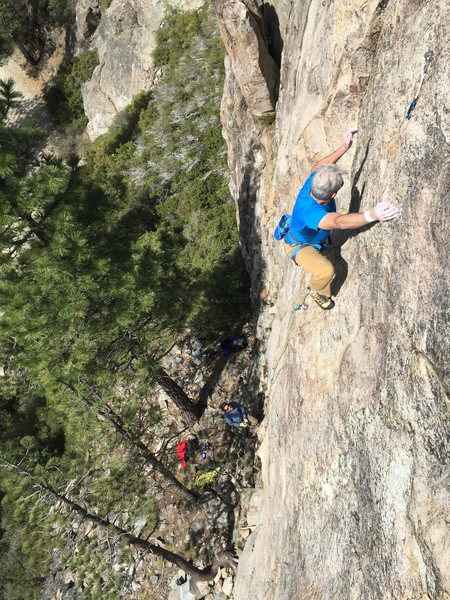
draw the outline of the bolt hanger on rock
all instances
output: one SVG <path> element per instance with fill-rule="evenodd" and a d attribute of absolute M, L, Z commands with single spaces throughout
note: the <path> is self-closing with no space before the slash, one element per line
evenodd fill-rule
<path fill-rule="evenodd" d="M 425 59 L 422 71 L 422 74 L 418 89 L 413 100 L 410 105 L 405 115 L 405 117 L 409 120 L 416 105 L 422 86 L 425 76 L 428 70 L 429 65 L 433 57 L 433 51 L 430 50 L 425 53 L 424 58 Z"/>

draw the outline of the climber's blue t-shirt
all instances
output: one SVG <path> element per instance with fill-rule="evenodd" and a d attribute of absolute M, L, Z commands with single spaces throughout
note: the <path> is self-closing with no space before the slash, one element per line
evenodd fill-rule
<path fill-rule="evenodd" d="M 310 195 L 311 187 L 311 182 L 315 173 L 312 173 L 306 181 L 299 193 L 296 200 L 293 211 L 289 234 L 290 240 L 285 240 L 291 243 L 305 243 L 320 248 L 323 242 L 331 232 L 328 230 L 319 229 L 318 225 L 322 218 L 329 213 L 336 212 L 336 207 L 335 200 L 331 199 L 327 204 L 320 204 Z"/>

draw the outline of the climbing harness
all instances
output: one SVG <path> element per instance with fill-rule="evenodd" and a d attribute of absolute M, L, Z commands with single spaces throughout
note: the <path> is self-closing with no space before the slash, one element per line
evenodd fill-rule
<path fill-rule="evenodd" d="M 415 96 L 408 109 L 405 115 L 405 117 L 409 120 L 416 105 L 421 89 L 425 76 L 428 70 L 429 65 L 433 57 L 433 51 L 427 51 L 424 56 L 425 60 L 424 65 L 422 70 L 422 74 L 418 89 Z"/>
<path fill-rule="evenodd" d="M 307 244 L 299 241 L 294 238 L 290 232 L 290 228 L 292 223 L 292 215 L 284 214 L 281 218 L 274 232 L 273 237 L 278 241 L 282 240 L 288 244 L 291 248 L 291 249 L 288 255 L 295 262 L 296 255 L 300 249 L 304 248 Z"/>
<path fill-rule="evenodd" d="M 295 262 L 296 255 L 299 251 L 307 246 L 312 246 L 320 250 L 322 247 L 326 247 L 326 244 L 313 241 L 305 242 L 299 240 L 294 237 L 290 230 L 292 222 L 292 215 L 284 214 L 280 220 L 274 231 L 273 238 L 278 241 L 283 240 L 286 246 L 290 247 L 290 251 L 286 251 L 289 257 Z"/>

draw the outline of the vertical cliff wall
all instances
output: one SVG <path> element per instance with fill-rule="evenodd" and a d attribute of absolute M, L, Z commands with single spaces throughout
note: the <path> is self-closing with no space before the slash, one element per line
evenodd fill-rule
<path fill-rule="evenodd" d="M 266 393 L 265 435 L 261 451 L 264 492 L 255 527 L 240 561 L 235 594 L 237 600 L 332 599 L 420 600 L 450 598 L 449 489 L 449 273 L 449 92 L 449 5 L 443 0 L 425 3 L 414 0 L 277 2 L 267 3 L 216 0 L 217 12 L 228 53 L 222 119 L 229 152 L 232 191 L 237 201 L 244 256 L 251 271 L 254 299 L 262 304 L 258 330 L 264 349 L 260 364 L 261 384 Z M 315 305 L 304 311 L 292 312 L 304 282 L 302 270 L 294 266 L 271 236 L 278 217 L 289 210 L 313 163 L 340 145 L 342 133 L 349 125 L 360 128 L 356 142 L 342 160 L 346 183 L 336 198 L 341 209 L 366 210 L 382 199 L 401 206 L 401 219 L 333 236 L 332 259 L 337 264 L 336 307 L 327 314 Z M 417 89 L 427 51 L 434 54 L 411 120 L 404 115 Z M 276 122 L 269 124 L 254 100 L 276 101 Z"/>

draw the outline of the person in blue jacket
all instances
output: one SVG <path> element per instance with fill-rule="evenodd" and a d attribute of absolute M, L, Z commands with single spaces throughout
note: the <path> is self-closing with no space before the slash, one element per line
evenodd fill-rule
<path fill-rule="evenodd" d="M 351 129 L 344 136 L 343 144 L 335 151 L 321 160 L 313 166 L 311 173 L 298 194 L 294 207 L 289 231 L 285 237 L 284 249 L 297 265 L 303 267 L 310 275 L 310 293 L 315 302 L 324 310 L 332 309 L 335 304 L 331 297 L 331 282 L 335 273 L 334 266 L 321 252 L 326 246 L 325 241 L 333 229 L 356 229 L 375 221 L 385 221 L 399 217 L 398 208 L 389 202 L 380 202 L 372 209 L 358 213 L 336 214 L 335 196 L 344 183 L 340 168 L 335 164 L 344 153 L 350 148 L 356 129 Z"/>
<path fill-rule="evenodd" d="M 231 402 L 222 404 L 220 408 L 223 410 L 223 415 L 225 420 L 227 424 L 231 426 L 238 427 L 256 426 L 258 422 L 256 418 L 248 414 L 246 408 L 238 402 L 232 401 Z"/>

